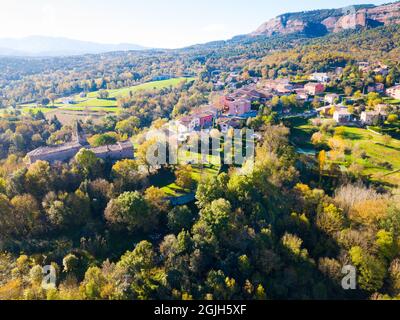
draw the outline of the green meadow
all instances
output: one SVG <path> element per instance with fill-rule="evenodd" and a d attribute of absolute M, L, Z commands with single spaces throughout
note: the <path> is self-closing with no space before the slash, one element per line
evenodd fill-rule
<path fill-rule="evenodd" d="M 43 106 L 38 107 L 36 103 L 20 105 L 20 107 L 24 113 L 33 112 L 35 113 L 41 111 L 44 113 L 52 111 L 58 108 L 58 109 L 70 111 L 81 111 L 104 112 L 118 112 L 117 99 L 121 97 L 125 97 L 136 92 L 140 91 L 159 90 L 164 88 L 173 87 L 184 81 L 191 81 L 195 78 L 186 78 L 182 77 L 180 78 L 175 78 L 166 80 L 149 82 L 134 86 L 121 88 L 120 89 L 106 90 L 109 94 L 109 98 L 103 99 L 98 98 L 99 91 L 95 91 L 88 93 L 86 97 L 82 97 L 78 94 L 69 98 L 74 102 L 72 103 L 63 103 L 68 98 L 61 98 L 56 100 L 53 106 L 41 107 Z"/>

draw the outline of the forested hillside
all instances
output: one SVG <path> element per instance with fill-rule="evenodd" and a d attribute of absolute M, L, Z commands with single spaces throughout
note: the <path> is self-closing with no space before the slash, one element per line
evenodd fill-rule
<path fill-rule="evenodd" d="M 0 58 L 0 234 L 0 299 L 217 299 L 400 299 L 400 218 L 398 173 L 399 131 L 399 102 L 375 92 L 366 92 L 365 87 L 378 83 L 387 89 L 400 81 L 399 56 L 400 26 L 389 26 L 368 30 L 349 31 L 309 40 L 300 35 L 273 37 L 238 37 L 226 42 L 218 42 L 176 50 L 103 54 L 61 58 Z M 219 166 L 197 166 L 192 163 L 154 166 L 147 161 L 146 153 L 156 141 L 144 139 L 149 129 L 162 129 L 173 119 L 182 119 L 201 106 L 212 104 L 219 106 L 224 96 L 257 83 L 285 79 L 304 86 L 312 73 L 335 72 L 338 67 L 342 72 L 326 84 L 327 91 L 343 97 L 343 105 L 352 111 L 351 116 L 370 110 L 387 101 L 387 118 L 368 127 L 343 127 L 321 116 L 316 110 L 323 106 L 325 97 L 314 93 L 310 99 L 297 99 L 296 94 L 272 95 L 262 101 L 252 101 L 246 113 L 255 115 L 241 120 L 241 129 L 254 128 L 257 139 L 253 171 L 224 162 Z M 55 147 L 71 142 L 75 127 L 63 123 L 56 117 L 46 117 L 65 97 L 115 103 L 116 112 L 105 112 L 96 122 L 86 116 L 80 123 L 91 147 L 108 146 L 121 141 L 131 141 L 135 147 L 134 158 L 115 161 L 101 159 L 84 147 L 69 161 L 51 163 L 41 160 L 27 165 L 27 153 L 40 147 Z M 342 290 L 342 267 L 351 264 L 357 269 L 358 285 L 355 290 Z M 41 286 L 43 265 L 52 265 L 57 273 L 57 285 L 49 290 Z M 135 92 L 131 87 L 151 81 L 179 77 L 187 79 L 164 87 L 150 87 Z M 360 71 L 357 62 L 387 63 L 385 76 Z M 174 192 L 194 196 L 194 200 L 182 205 L 175 205 Z M 221 126 L 211 122 L 209 133 L 221 138 Z M 111 90 L 125 88 L 126 95 L 110 97 Z M 77 101 L 63 102 L 73 111 Z M 305 145 L 313 149 L 314 153 L 301 152 Z M 200 140 L 190 137 L 189 142 L 197 146 Z"/>

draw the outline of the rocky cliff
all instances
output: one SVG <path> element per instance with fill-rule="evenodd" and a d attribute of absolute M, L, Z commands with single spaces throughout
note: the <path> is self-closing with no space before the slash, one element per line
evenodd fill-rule
<path fill-rule="evenodd" d="M 365 27 L 376 27 L 384 25 L 400 24 L 400 1 L 393 3 L 379 6 L 365 5 L 352 6 L 340 9 L 322 10 L 294 13 L 289 13 L 281 15 L 268 21 L 262 25 L 254 32 L 250 35 L 267 35 L 265 36 L 299 33 L 303 33 L 309 36 L 320 36 L 334 32 L 339 32 L 343 30 L 360 28 Z"/>

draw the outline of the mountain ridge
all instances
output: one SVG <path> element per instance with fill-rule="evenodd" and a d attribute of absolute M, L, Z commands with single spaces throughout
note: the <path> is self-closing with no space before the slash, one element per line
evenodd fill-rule
<path fill-rule="evenodd" d="M 262 35 L 266 36 L 281 35 L 296 33 L 303 33 L 309 36 L 322 36 L 331 33 L 335 33 L 349 29 L 354 29 L 362 27 L 375 27 L 385 25 L 400 24 L 400 1 L 390 3 L 378 6 L 372 5 L 358 5 L 335 9 L 327 9 L 308 11 L 288 13 L 283 14 L 271 19 L 264 23 L 253 32 L 248 35 L 253 36 L 257 36 Z"/>
<path fill-rule="evenodd" d="M 114 51 L 145 50 L 150 49 L 136 44 L 123 43 L 117 44 L 109 44 L 78 40 L 62 37 L 35 36 L 37 35 L 20 38 L 0 38 L 0 55 L 37 56 L 64 56 L 71 55 L 96 54 Z"/>

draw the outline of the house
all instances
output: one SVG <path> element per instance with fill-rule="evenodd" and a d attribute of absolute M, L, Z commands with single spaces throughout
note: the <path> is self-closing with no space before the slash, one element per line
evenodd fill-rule
<path fill-rule="evenodd" d="M 344 124 L 350 122 L 352 118 L 352 114 L 346 109 L 342 108 L 344 109 L 340 109 L 334 112 L 333 117 L 334 120 L 339 124 Z"/>
<path fill-rule="evenodd" d="M 340 96 L 338 94 L 332 93 L 334 94 L 329 94 L 325 95 L 324 100 L 326 103 L 333 104 L 338 100 L 340 99 Z"/>
<path fill-rule="evenodd" d="M 212 127 L 213 123 L 214 117 L 212 113 L 202 113 L 195 115 L 199 118 L 200 122 L 200 127 L 203 128 L 208 128 Z"/>
<path fill-rule="evenodd" d="M 394 99 L 400 99 L 400 85 L 399 85 L 386 89 L 386 94 Z"/>
<path fill-rule="evenodd" d="M 310 76 L 310 80 L 313 81 L 315 81 L 323 83 L 326 83 L 330 81 L 330 78 L 327 73 L 314 73 Z"/>
<path fill-rule="evenodd" d="M 251 110 L 251 101 L 247 99 L 243 98 L 236 98 L 232 96 L 225 96 L 223 97 L 222 98 L 222 105 L 223 103 L 225 113 L 232 116 L 236 116 L 241 115 L 247 113 Z"/>
<path fill-rule="evenodd" d="M 296 99 L 299 100 L 308 101 L 309 97 L 309 96 L 304 89 L 297 89 L 295 90 L 296 94 Z"/>
<path fill-rule="evenodd" d="M 276 93 L 280 95 L 288 95 L 292 93 L 294 89 L 294 86 L 290 83 L 289 79 L 284 78 L 286 79 L 265 80 L 263 84 L 264 89 L 267 89 Z"/>
<path fill-rule="evenodd" d="M 343 74 L 344 68 L 342 67 L 337 67 L 335 70 L 335 74 L 338 75 L 339 75 Z"/>
<path fill-rule="evenodd" d="M 201 113 L 209 113 L 213 114 L 214 117 L 217 117 L 221 115 L 222 110 L 219 108 L 213 105 L 206 105 L 198 107 L 192 111 L 192 114 Z"/>
<path fill-rule="evenodd" d="M 369 72 L 371 70 L 370 65 L 370 63 L 368 62 L 358 62 L 357 64 L 359 68 L 360 71 L 365 72 Z"/>
<path fill-rule="evenodd" d="M 200 118 L 196 116 L 184 116 L 176 120 L 177 130 L 180 133 L 186 133 L 194 131 L 200 128 L 201 127 L 200 122 Z"/>
<path fill-rule="evenodd" d="M 387 76 L 389 74 L 389 70 L 387 66 L 382 66 L 375 68 L 373 71 L 374 73 L 378 75 Z"/>
<path fill-rule="evenodd" d="M 383 93 L 385 89 L 385 87 L 383 83 L 375 83 L 373 84 L 368 86 L 367 91 L 368 89 L 368 93 L 373 92 Z"/>
<path fill-rule="evenodd" d="M 72 98 L 68 97 L 70 98 L 66 98 L 62 99 L 62 103 L 65 104 L 74 104 L 75 102 Z"/>
<path fill-rule="evenodd" d="M 231 129 L 236 129 L 240 128 L 241 124 L 240 121 L 230 117 L 222 117 L 217 120 L 217 124 L 220 128 L 220 130 L 222 133 L 226 133 Z"/>
<path fill-rule="evenodd" d="M 242 88 L 236 91 L 238 92 L 234 93 L 237 95 L 235 96 L 240 96 L 242 98 L 250 100 L 252 102 L 265 102 L 267 99 L 269 97 L 262 92 L 255 89 L 255 87 L 251 86 L 250 87 Z"/>
<path fill-rule="evenodd" d="M 325 87 L 324 84 L 320 83 L 316 83 L 310 82 L 311 83 L 307 83 L 304 87 L 306 93 L 310 95 L 317 95 L 321 94 L 325 91 Z"/>
<path fill-rule="evenodd" d="M 379 121 L 383 121 L 386 120 L 387 116 L 385 113 L 382 113 L 378 111 L 365 111 L 361 113 L 361 118 L 360 116 L 361 122 L 365 125 L 373 125 L 379 122 Z"/>
<path fill-rule="evenodd" d="M 235 100 L 228 103 L 228 107 L 226 111 L 227 114 L 233 116 L 239 116 L 244 114 L 250 112 L 251 108 L 251 104 L 250 100 L 244 99 L 240 98 L 242 99 Z"/>
<path fill-rule="evenodd" d="M 43 147 L 38 148 L 28 153 L 27 155 L 28 165 L 32 164 L 38 161 L 46 161 L 50 163 L 70 161 L 80 150 L 84 148 L 92 151 L 101 159 L 117 160 L 134 158 L 134 149 L 131 141 L 118 142 L 117 144 L 96 148 L 91 148 L 85 137 L 82 129 L 78 122 L 76 122 L 74 128 L 71 142 L 65 143 L 60 145 Z"/>

